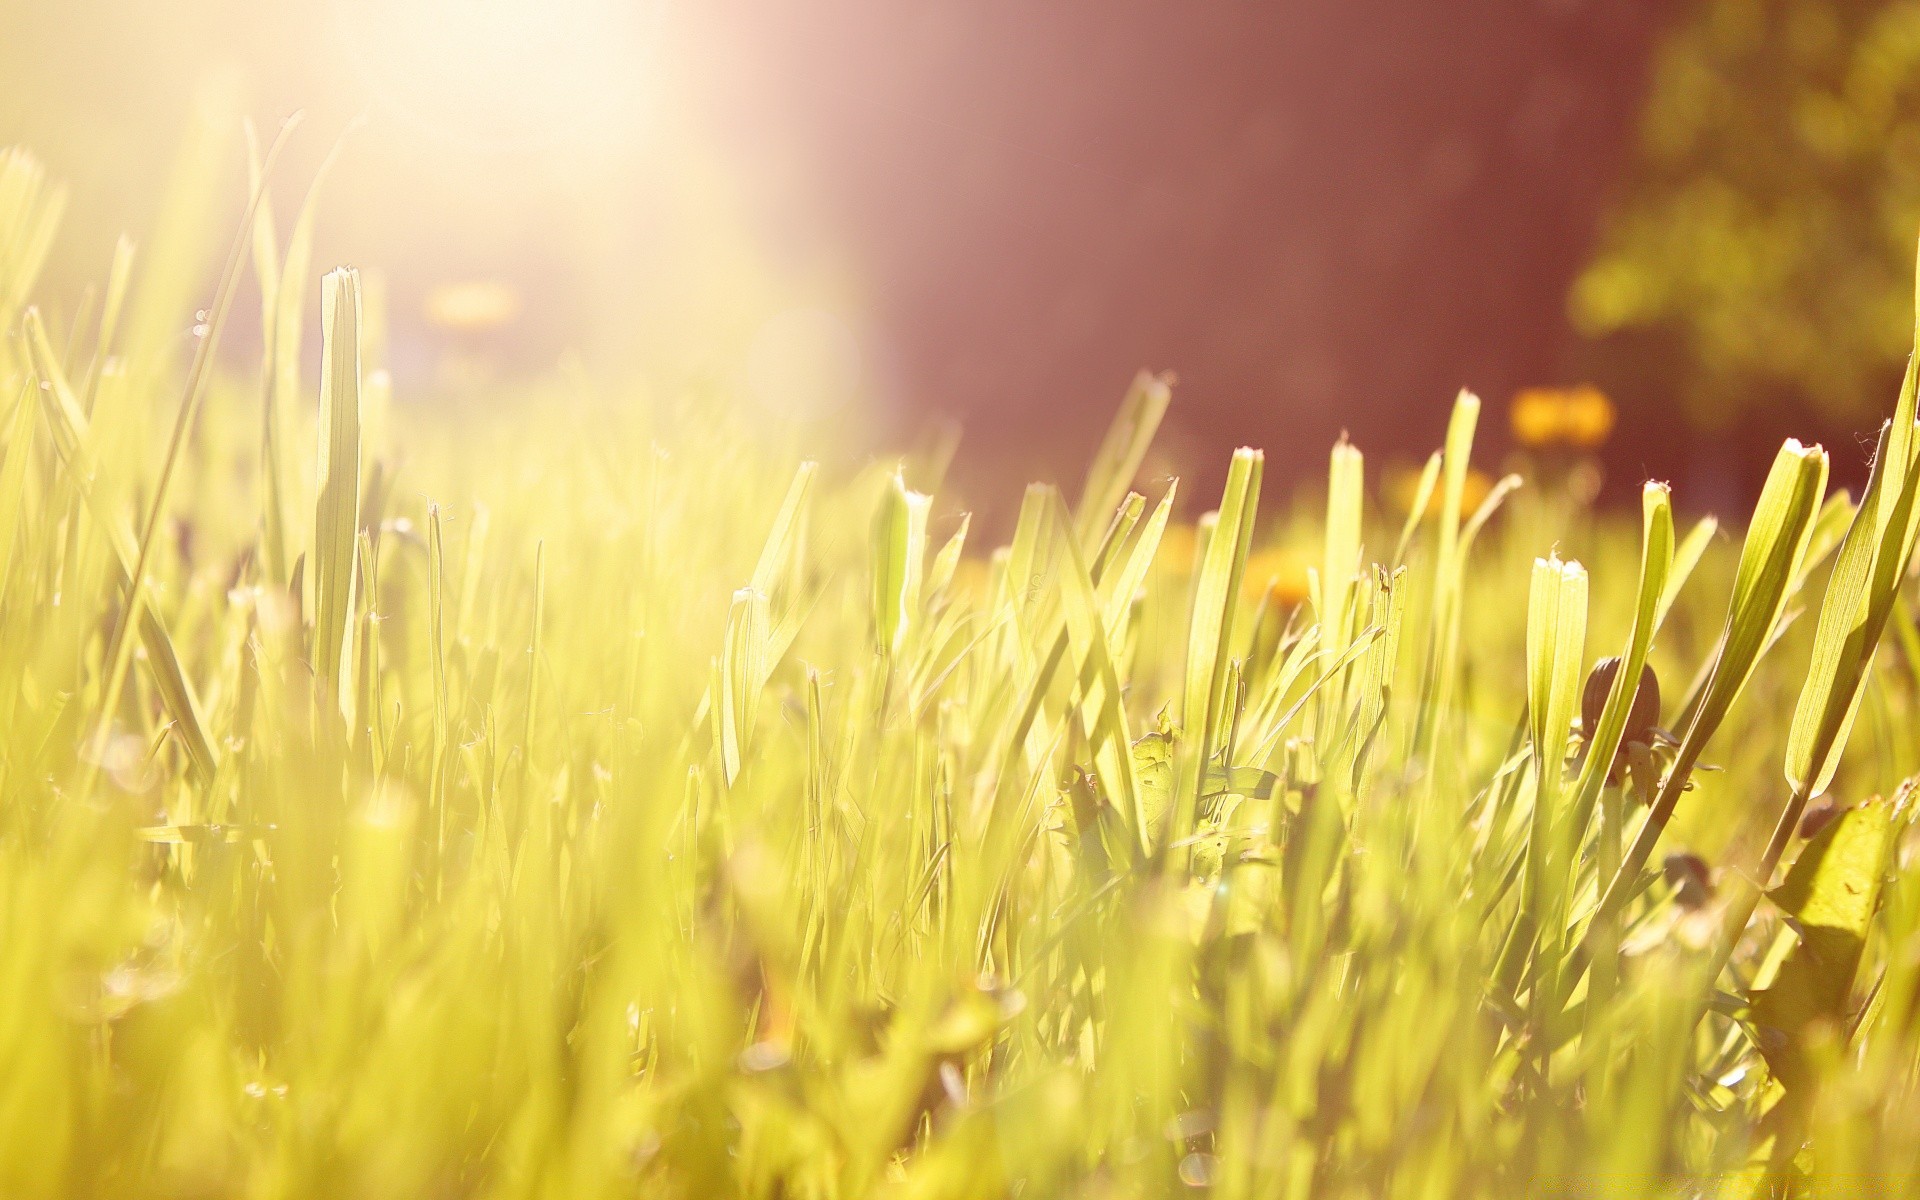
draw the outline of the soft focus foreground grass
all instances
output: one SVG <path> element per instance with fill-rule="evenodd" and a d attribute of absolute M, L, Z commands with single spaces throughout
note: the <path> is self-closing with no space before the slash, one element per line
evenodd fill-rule
<path fill-rule="evenodd" d="M 1327 502 L 1275 517 L 1257 454 L 1238 455 L 1224 496 L 1163 501 L 1170 482 L 1134 478 L 1167 392 L 1143 377 L 1082 489 L 1030 489 L 1009 547 L 978 547 L 938 490 L 939 461 L 808 467 L 716 396 L 654 405 L 528 394 L 475 414 L 421 414 L 387 401 L 349 274 L 324 281 L 324 384 L 288 369 L 313 290 L 300 241 L 261 216 L 251 246 L 270 359 L 206 375 L 182 412 L 182 372 L 122 344 L 144 321 L 132 254 L 81 315 L 28 311 L 53 194 L 19 155 L 0 181 L 0 1193 L 9 1196 L 1383 1196 L 1908 1194 L 1920 1187 L 1919 893 L 1904 802 L 1863 805 L 1800 838 L 1827 751 L 1847 742 L 1831 799 L 1889 795 L 1920 765 L 1907 563 L 1915 452 L 1893 428 L 1873 502 L 1820 506 L 1825 456 L 1786 450 L 1746 541 L 1672 519 L 1664 489 L 1649 489 L 1644 522 L 1592 513 L 1551 454 L 1477 513 L 1465 500 L 1477 402 L 1464 397 L 1408 523 L 1373 508 L 1359 451 L 1334 450 Z M 1648 649 L 1664 699 L 1656 732 L 1604 683 L 1578 720 L 1593 659 Z M 1848 742 L 1831 722 L 1885 627 Z M 1776 904 L 1745 886 L 1784 852 L 1795 867 Z M 1621 744 L 1617 773 L 1587 747 Z"/>

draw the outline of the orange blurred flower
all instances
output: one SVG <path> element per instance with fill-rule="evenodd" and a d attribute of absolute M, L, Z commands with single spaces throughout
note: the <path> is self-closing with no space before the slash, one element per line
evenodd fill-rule
<path fill-rule="evenodd" d="M 1401 467 L 1389 470 L 1385 483 L 1386 498 L 1395 512 L 1404 515 L 1410 512 L 1417 498 L 1421 471 L 1413 468 Z M 1491 491 L 1493 480 L 1482 471 L 1469 467 L 1463 481 L 1462 512 L 1471 514 Z M 1444 501 L 1444 482 L 1438 480 L 1426 504 L 1422 519 L 1439 515 Z"/>
<path fill-rule="evenodd" d="M 1283 609 L 1295 607 L 1309 598 L 1309 559 L 1296 548 L 1281 546 L 1259 551 L 1249 556 L 1244 569 L 1242 585 L 1243 597 L 1250 603 L 1258 603 L 1264 596 L 1275 607 Z"/>
<path fill-rule="evenodd" d="M 1523 389 L 1514 396 L 1510 411 L 1511 430 L 1520 444 L 1533 448 L 1562 446 L 1590 450 L 1604 444 L 1611 433 L 1616 419 L 1615 409 L 1609 398 L 1598 388 L 1588 384 L 1564 388 L 1543 387 Z"/>
<path fill-rule="evenodd" d="M 1194 525 L 1185 523 L 1176 523 L 1168 526 L 1165 530 L 1156 553 L 1156 563 L 1163 568 L 1185 573 L 1191 570 L 1196 551 L 1198 535 Z"/>
<path fill-rule="evenodd" d="M 520 312 L 519 295 L 510 285 L 495 281 L 468 281 L 437 286 L 428 295 L 425 306 L 427 320 L 436 327 L 455 332 L 478 332 L 498 328 L 511 322 Z"/>

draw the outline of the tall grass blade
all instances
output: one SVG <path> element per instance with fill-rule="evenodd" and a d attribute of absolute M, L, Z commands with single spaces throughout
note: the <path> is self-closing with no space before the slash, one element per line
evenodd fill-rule
<path fill-rule="evenodd" d="M 46 337 L 39 315 L 30 310 L 25 323 L 26 337 L 36 370 L 45 386 L 40 388 L 41 410 L 47 421 L 53 444 L 98 524 L 106 531 L 116 583 L 131 594 L 139 547 L 124 515 L 104 502 L 95 484 L 99 468 L 89 425 Z M 161 618 L 148 606 L 142 606 L 137 618 L 139 636 L 164 707 L 188 755 L 197 782 L 211 783 L 220 759 L 207 732 L 196 693 L 185 672 Z"/>
<path fill-rule="evenodd" d="M 1793 790 L 1805 797 L 1819 794 L 1830 784 L 1857 713 L 1871 660 L 1909 567 L 1920 530 L 1920 475 L 1915 459 L 1916 366 L 1911 359 L 1892 419 L 1882 431 L 1868 485 L 1838 553 L 1820 613 L 1808 675 L 1797 702 L 1789 732 L 1784 774 Z"/>
<path fill-rule="evenodd" d="M 1651 481 L 1643 486 L 1642 549 L 1639 582 L 1633 623 L 1596 728 L 1582 731 L 1588 743 L 1587 754 L 1576 788 L 1575 830 L 1583 829 L 1599 791 L 1614 768 L 1658 622 L 1674 559 L 1674 531 L 1670 493 L 1666 484 Z"/>
<path fill-rule="evenodd" d="M 1130 489 L 1172 400 L 1169 378 L 1142 371 L 1136 376 L 1090 465 L 1075 512 L 1075 530 L 1088 544 Z"/>
<path fill-rule="evenodd" d="M 350 268 L 330 272 L 322 281 L 321 317 L 323 333 L 316 512 L 313 557 L 310 563 L 313 601 L 312 665 L 323 694 L 331 694 L 344 715 L 351 710 L 350 690 L 345 686 L 351 643 L 350 621 L 358 578 L 354 539 L 359 526 L 361 459 L 360 436 L 360 357 L 361 301 L 359 274 Z"/>
<path fill-rule="evenodd" d="M 1608 918 L 1619 912 L 1632 892 L 1707 743 L 1745 685 L 1781 618 L 1792 584 L 1800 570 L 1827 482 L 1828 460 L 1824 450 L 1789 440 L 1778 453 L 1755 508 L 1737 567 L 1733 592 L 1711 675 L 1647 817 L 1601 900 L 1600 915 Z"/>
<path fill-rule="evenodd" d="M 872 545 L 872 614 L 876 640 L 883 654 L 898 655 L 905 645 L 920 607 L 921 576 L 926 544 L 926 520 L 932 497 L 907 489 L 903 476 L 896 471 L 886 487 L 874 522 Z"/>
<path fill-rule="evenodd" d="M 1190 786 L 1182 786 L 1170 835 L 1175 843 L 1188 836 L 1229 703 L 1225 690 L 1235 613 L 1259 501 L 1263 456 L 1259 450 L 1243 448 L 1233 454 L 1215 525 L 1198 575 L 1188 637 L 1181 715 L 1187 743 L 1192 749 Z"/>
<path fill-rule="evenodd" d="M 751 587 L 735 592 L 728 618 L 724 655 L 720 664 L 721 700 L 722 764 L 729 787 L 737 782 L 758 717 L 760 695 L 771 672 L 769 602 L 765 594 Z"/>

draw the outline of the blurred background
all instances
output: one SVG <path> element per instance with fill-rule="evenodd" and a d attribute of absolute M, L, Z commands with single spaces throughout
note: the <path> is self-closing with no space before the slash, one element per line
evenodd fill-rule
<path fill-rule="evenodd" d="M 976 497 L 1028 477 L 1074 480 L 1135 370 L 1171 371 L 1178 379 L 1169 461 L 1211 488 L 1234 444 L 1265 446 L 1272 491 L 1315 477 L 1343 428 L 1372 454 L 1415 461 L 1437 442 L 1456 388 L 1481 392 L 1494 445 L 1594 455 L 1618 496 L 1649 475 L 1675 480 L 1685 505 L 1730 508 L 1752 489 L 1782 435 L 1827 441 L 1842 479 L 1862 474 L 1864 437 L 1890 402 L 1911 336 L 1912 253 L 1920 222 L 1920 3 L 1913 0 L 858 0 L 61 0 L 0 0 L 0 143 L 30 147 L 69 191 L 49 289 L 55 309 L 104 275 L 117 234 L 211 270 L 245 200 L 245 119 L 266 139 L 290 112 L 305 112 L 274 185 L 283 227 L 336 144 L 320 193 L 315 264 L 355 263 L 380 273 L 397 400 L 446 406 L 450 421 L 492 383 L 573 368 L 614 385 L 744 396 L 776 426 L 875 446 L 958 420 L 966 431 L 956 475 Z M 182 345 L 205 288 L 180 297 Z"/>

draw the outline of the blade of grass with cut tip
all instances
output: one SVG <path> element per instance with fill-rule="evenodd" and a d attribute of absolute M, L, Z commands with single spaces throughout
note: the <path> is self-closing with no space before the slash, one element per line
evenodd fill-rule
<path fill-rule="evenodd" d="M 1560 834 L 1564 827 L 1560 802 L 1564 789 L 1564 766 L 1581 685 L 1588 606 L 1588 576 L 1578 562 L 1563 562 L 1556 556 L 1534 562 L 1528 605 L 1526 646 L 1529 729 L 1535 787 L 1527 849 L 1528 908 L 1534 929 L 1547 933 L 1559 929 L 1566 892 L 1566 856 Z M 1552 945 L 1542 947 L 1541 963 L 1558 960 Z M 1543 1001 L 1551 988 L 1541 988 L 1534 994 Z"/>
<path fill-rule="evenodd" d="M 1637 887 L 1637 881 L 1673 811 L 1706 744 L 1745 685 L 1781 619 L 1791 585 L 1800 570 L 1826 485 L 1829 459 L 1823 449 L 1789 440 L 1778 453 L 1757 503 L 1743 544 L 1725 624 L 1709 682 L 1686 728 L 1673 761 L 1646 818 L 1602 898 L 1598 912 L 1603 919 L 1617 914 Z"/>
<path fill-rule="evenodd" d="M 358 272 L 341 268 L 323 278 L 321 308 L 323 337 L 315 536 L 310 575 L 313 585 L 312 665 L 322 690 L 332 693 L 343 714 L 350 708 L 350 695 L 343 685 L 357 575 L 354 539 L 359 526 L 360 476 L 360 360 L 361 296 Z"/>
<path fill-rule="evenodd" d="M 1670 490 L 1665 483 L 1649 482 L 1643 486 L 1643 522 L 1640 576 L 1633 624 L 1596 728 L 1583 731 L 1588 742 L 1587 757 L 1578 780 L 1573 808 L 1573 834 L 1578 838 L 1609 775 L 1623 737 L 1647 659 L 1674 560 L 1674 532 Z"/>
<path fill-rule="evenodd" d="M 925 525 L 931 497 L 908 489 L 901 474 L 896 471 L 885 490 L 874 522 L 872 546 L 872 611 L 876 642 L 883 653 L 896 656 L 903 648 L 919 608 L 922 563 L 926 540 Z"/>
<path fill-rule="evenodd" d="M 1259 450 L 1243 448 L 1234 452 L 1217 518 L 1198 577 L 1190 626 L 1184 684 L 1182 719 L 1188 744 L 1193 748 L 1191 787 L 1181 787 L 1169 840 L 1178 843 L 1189 836 L 1226 704 L 1225 687 L 1234 618 L 1259 501 L 1263 456 Z"/>
<path fill-rule="evenodd" d="M 1432 779 L 1438 781 L 1434 767 L 1443 725 L 1451 708 L 1458 660 L 1461 591 L 1464 573 L 1460 542 L 1465 486 L 1481 402 L 1473 393 L 1463 390 L 1458 394 L 1449 422 L 1443 450 L 1442 499 L 1431 610 L 1427 666 L 1414 740 Z"/>
<path fill-rule="evenodd" d="M 1360 579 L 1364 484 L 1364 459 L 1362 453 L 1343 437 L 1333 448 L 1330 458 L 1323 566 L 1318 588 L 1320 637 L 1329 657 L 1336 660 L 1344 654 L 1347 645 L 1349 608 Z M 1344 707 L 1345 690 L 1338 679 L 1322 691 L 1318 712 L 1322 725 L 1329 722 L 1333 713 Z"/>
<path fill-rule="evenodd" d="M 1786 780 L 1802 800 L 1824 791 L 1833 777 L 1857 712 L 1870 665 L 1913 554 L 1916 535 L 1920 533 L 1920 471 L 1914 470 L 1916 365 L 1911 359 L 1894 414 L 1882 432 L 1867 487 L 1838 553 L 1820 613 L 1808 675 L 1797 702 L 1790 728 L 1785 766 Z"/>

